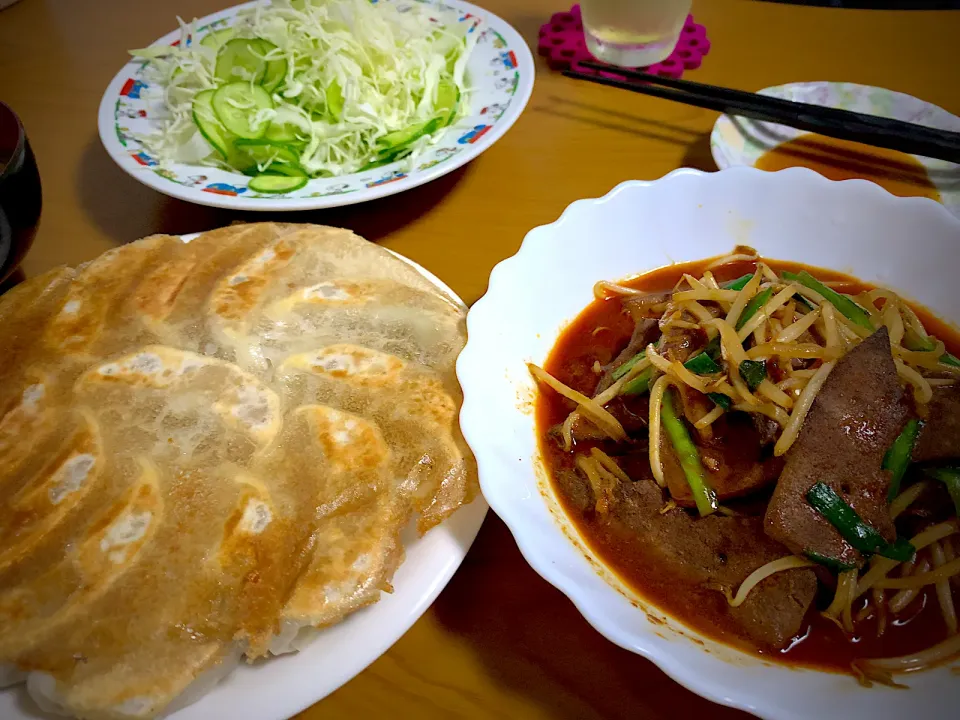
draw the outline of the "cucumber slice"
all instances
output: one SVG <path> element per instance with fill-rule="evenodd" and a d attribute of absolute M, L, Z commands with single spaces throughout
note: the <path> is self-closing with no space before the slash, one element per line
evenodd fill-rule
<path fill-rule="evenodd" d="M 260 173 L 258 165 L 254 162 L 250 156 L 237 149 L 235 145 L 231 145 L 227 159 L 227 163 L 231 168 L 235 169 L 245 175 L 252 177 Z"/>
<path fill-rule="evenodd" d="M 291 144 L 300 142 L 297 132 L 297 128 L 289 124 L 283 124 L 271 123 L 268 127 L 263 139 L 272 142 L 282 144 Z"/>
<path fill-rule="evenodd" d="M 433 46 L 433 51 L 449 59 L 456 57 L 457 51 L 462 49 L 465 45 L 465 36 L 470 27 L 470 23 L 462 22 L 442 30 L 438 30 L 433 33 L 432 37 L 434 41 Z"/>
<path fill-rule="evenodd" d="M 433 36 L 437 38 L 434 48 L 436 52 L 443 53 L 446 60 L 446 70 L 450 75 L 454 74 L 457 62 L 466 45 L 466 35 L 472 24 L 467 22 L 461 22 L 452 27 L 447 28 L 446 32 L 436 31 Z"/>
<path fill-rule="evenodd" d="M 388 158 L 377 159 L 369 162 L 359 168 L 358 172 L 362 172 L 384 166 L 394 162 L 394 157 L 386 157 Z"/>
<path fill-rule="evenodd" d="M 385 154 L 381 154 L 360 168 L 357 172 L 361 172 L 384 166 L 400 160 L 410 153 L 405 148 Z"/>
<path fill-rule="evenodd" d="M 344 104 L 344 98 L 341 86 L 338 81 L 334 80 L 325 90 L 327 107 L 333 119 L 339 121 L 342 115 Z"/>
<path fill-rule="evenodd" d="M 255 177 L 249 181 L 248 186 L 251 190 L 262 193 L 278 194 L 287 193 L 301 188 L 306 185 L 308 180 L 306 176 L 298 176 L 272 175 L 262 174 Z"/>
<path fill-rule="evenodd" d="M 214 74 L 217 79 L 224 82 L 233 82 L 241 80 L 251 81 L 258 84 L 262 80 L 266 64 L 261 58 L 262 53 L 259 44 L 256 39 L 246 39 L 236 38 L 228 41 L 220 48 L 217 55 Z"/>
<path fill-rule="evenodd" d="M 460 92 L 458 87 L 451 79 L 445 78 L 441 78 L 438 83 L 436 94 L 436 102 L 435 109 L 438 116 L 441 120 L 441 126 L 444 127 L 450 124 L 455 118 L 460 98 Z"/>
<path fill-rule="evenodd" d="M 192 105 L 192 114 L 194 122 L 203 137 L 223 158 L 227 159 L 230 144 L 225 129 L 217 119 L 212 104 L 212 99 L 216 91 L 210 89 L 199 92 L 195 95 Z"/>
<path fill-rule="evenodd" d="M 279 163 L 271 163 L 266 169 L 265 174 L 277 174 L 292 177 L 309 177 L 305 169 L 298 165 L 294 165 Z"/>
<path fill-rule="evenodd" d="M 257 126 L 252 125 L 254 117 L 259 110 L 273 109 L 274 105 L 272 98 L 263 88 L 246 82 L 234 82 L 222 86 L 215 91 L 212 100 L 212 106 L 217 118 L 227 130 L 240 138 L 259 139 L 265 135 L 269 123 L 262 123 Z"/>
<path fill-rule="evenodd" d="M 286 144 L 295 144 L 301 142 L 298 132 L 306 132 L 308 128 L 303 127 L 306 123 L 305 119 L 290 109 L 282 107 L 277 108 L 277 113 L 268 127 L 264 136 L 265 140 L 275 143 Z"/>
<path fill-rule="evenodd" d="M 288 169 L 296 169 L 302 176 L 306 174 L 299 162 L 299 154 L 290 146 L 258 140 L 238 139 L 235 144 L 238 152 L 246 155 L 257 165 L 266 167 L 271 171 L 280 172 L 284 174 L 292 174 Z"/>
<path fill-rule="evenodd" d="M 283 56 L 275 59 L 271 59 L 266 62 L 266 66 L 261 84 L 268 92 L 272 92 L 278 88 L 285 80 L 288 69 L 288 62 Z M 273 50 L 277 50 L 277 46 L 270 42 L 259 38 L 258 43 L 261 49 L 261 54 L 265 55 Z"/>
<path fill-rule="evenodd" d="M 418 139 L 435 131 L 441 127 L 442 123 L 441 118 L 434 118 L 430 120 L 415 124 L 401 130 L 395 131 L 382 136 L 377 142 L 380 147 L 386 150 L 392 150 L 401 148 L 410 144 Z"/>
<path fill-rule="evenodd" d="M 247 39 L 235 38 L 227 41 L 220 48 L 217 55 L 214 74 L 217 79 L 228 83 L 240 80 L 263 85 L 268 92 L 276 89 L 284 80 L 287 70 L 287 62 L 285 58 L 265 60 L 264 56 L 277 49 L 277 45 L 260 38 Z"/>
<path fill-rule="evenodd" d="M 219 50 L 226 42 L 234 37 L 236 31 L 232 28 L 224 28 L 209 33 L 204 36 L 200 43 L 201 46 L 210 48 L 214 50 Z"/>

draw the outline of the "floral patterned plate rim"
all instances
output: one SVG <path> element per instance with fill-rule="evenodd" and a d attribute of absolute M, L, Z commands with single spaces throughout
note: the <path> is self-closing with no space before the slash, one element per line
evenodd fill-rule
<path fill-rule="evenodd" d="M 789 83 L 760 90 L 759 94 L 818 105 L 846 109 L 919 124 L 938 129 L 960 132 L 960 118 L 938 106 L 906 94 L 882 88 L 845 82 L 812 81 Z M 738 165 L 753 166 L 762 154 L 773 147 L 801 135 L 804 131 L 782 125 L 722 114 L 714 125 L 710 139 L 712 156 L 720 169 Z M 914 156 L 926 169 L 931 181 L 940 194 L 943 205 L 956 216 L 960 218 L 960 165 L 936 159 Z"/>
<path fill-rule="evenodd" d="M 469 113 L 445 131 L 436 144 L 418 158 L 413 169 L 403 170 L 400 162 L 363 172 L 331 178 L 311 179 L 304 188 L 282 195 L 256 193 L 247 186 L 248 176 L 211 167 L 179 163 L 162 166 L 135 138 L 151 129 L 151 106 L 159 101 L 151 98 L 142 61 L 129 61 L 108 85 L 99 107 L 98 122 L 100 139 L 113 160 L 132 177 L 160 192 L 192 203 L 233 209 L 266 211 L 318 209 L 352 204 L 392 195 L 429 182 L 468 163 L 497 141 L 518 118 L 531 96 L 536 68 L 529 48 L 517 31 L 498 16 L 463 0 L 389 0 L 406 4 L 418 2 L 457 10 L 461 21 L 472 21 L 476 31 L 481 33 L 467 66 L 467 75 L 473 90 Z M 232 24 L 238 12 L 258 4 L 252 1 L 195 20 L 196 37 Z M 156 40 L 152 45 L 171 45 L 180 39 L 180 30 L 175 30 Z"/>

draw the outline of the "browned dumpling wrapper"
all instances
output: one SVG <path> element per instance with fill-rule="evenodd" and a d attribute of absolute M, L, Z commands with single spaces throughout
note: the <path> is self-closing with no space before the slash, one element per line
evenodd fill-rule
<path fill-rule="evenodd" d="M 0 330 L 6 353 L 0 368 L 0 627 L 0 685 L 25 680 L 40 706 L 89 718 L 148 718 L 191 702 L 240 660 L 295 650 L 319 629 L 380 598 L 403 558 L 400 531 L 415 518 L 422 534 L 477 494 L 475 466 L 456 425 L 461 398 L 453 364 L 465 341 L 465 308 L 404 261 L 344 229 L 264 223 L 234 226 L 206 233 L 187 245 L 174 236 L 154 236 L 113 250 L 77 269 L 60 268 L 33 279 L 0 298 Z"/>

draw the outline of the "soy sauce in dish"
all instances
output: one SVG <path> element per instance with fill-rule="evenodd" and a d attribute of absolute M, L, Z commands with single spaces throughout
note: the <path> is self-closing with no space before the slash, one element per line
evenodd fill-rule
<path fill-rule="evenodd" d="M 766 152 L 756 161 L 755 166 L 762 170 L 773 171 L 799 166 L 810 168 L 832 180 L 843 180 L 857 178 L 867 179 L 879 185 L 895 195 L 903 197 L 919 196 L 941 201 L 940 195 L 923 166 L 912 156 L 899 151 L 869 146 L 854 142 L 813 134 L 803 134 Z"/>

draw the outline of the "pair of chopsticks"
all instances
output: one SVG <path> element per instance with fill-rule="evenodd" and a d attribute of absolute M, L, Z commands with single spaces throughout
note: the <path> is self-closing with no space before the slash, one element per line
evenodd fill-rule
<path fill-rule="evenodd" d="M 850 111 L 781 99 L 690 81 L 668 78 L 584 60 L 578 66 L 620 76 L 615 78 L 568 70 L 563 73 L 570 77 L 726 113 L 789 126 L 837 138 L 953 162 L 960 163 L 960 133 L 934 129 L 912 123 Z"/>

